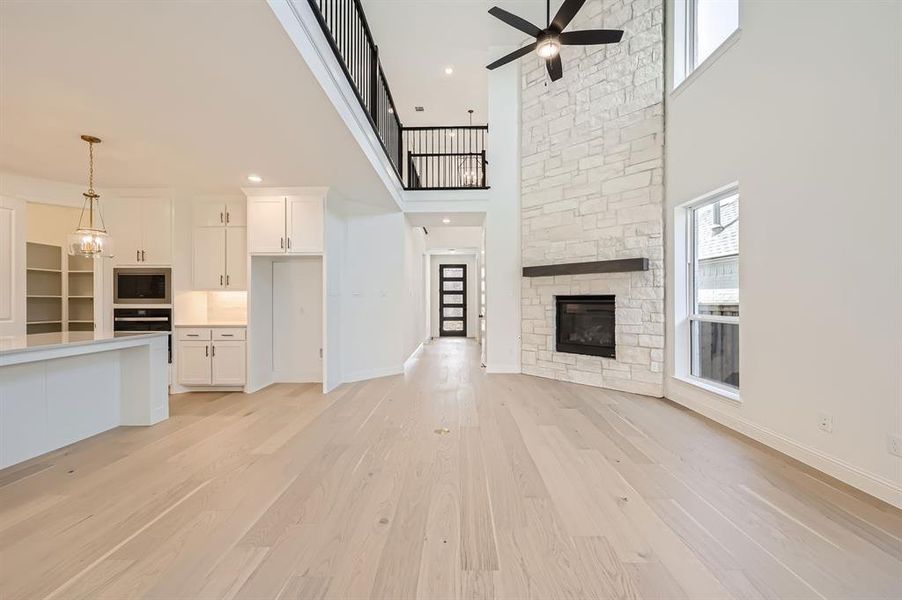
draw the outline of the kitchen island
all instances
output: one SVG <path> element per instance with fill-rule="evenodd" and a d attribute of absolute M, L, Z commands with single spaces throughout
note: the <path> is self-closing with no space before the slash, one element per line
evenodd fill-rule
<path fill-rule="evenodd" d="M 168 332 L 123 335 L 101 334 L 90 332 L 69 332 L 0 337 L 0 468 L 4 468 L 119 426 L 149 426 L 168 418 Z"/>

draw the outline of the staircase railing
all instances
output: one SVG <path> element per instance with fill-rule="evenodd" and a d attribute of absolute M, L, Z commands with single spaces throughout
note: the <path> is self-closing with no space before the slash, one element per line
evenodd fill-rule
<path fill-rule="evenodd" d="M 330 46 L 398 177 L 406 189 L 421 190 L 486 188 L 486 157 L 487 126 L 437 127 L 403 127 L 379 58 L 379 53 L 359 0 L 307 0 Z"/>

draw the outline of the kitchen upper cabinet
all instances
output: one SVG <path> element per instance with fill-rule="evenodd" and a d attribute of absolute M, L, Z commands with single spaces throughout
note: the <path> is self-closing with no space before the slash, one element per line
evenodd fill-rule
<path fill-rule="evenodd" d="M 194 288 L 208 290 L 224 288 L 226 272 L 226 227 L 195 227 L 194 232 L 193 263 Z"/>
<path fill-rule="evenodd" d="M 194 227 L 193 242 L 193 272 L 195 289 L 204 290 L 246 290 L 247 255 L 246 227 L 208 227 Z"/>
<path fill-rule="evenodd" d="M 247 258 L 246 227 L 229 227 L 225 231 L 226 288 L 232 290 L 244 290 L 247 286 Z"/>
<path fill-rule="evenodd" d="M 323 229 L 324 225 L 323 206 L 323 198 L 319 195 L 304 196 L 254 197 L 248 198 L 248 247 L 251 254 L 296 254 L 319 253 L 323 252 Z"/>
<path fill-rule="evenodd" d="M 287 197 L 286 201 L 287 205 L 288 227 L 286 244 L 288 253 L 314 253 L 323 251 L 323 231 L 324 227 L 323 210 L 323 200 L 318 197 Z"/>
<path fill-rule="evenodd" d="M 202 200 L 195 203 L 193 221 L 195 226 L 202 227 L 216 227 L 220 226 L 235 227 L 246 227 L 246 203 L 243 199 L 227 201 L 215 199 L 213 200 Z"/>
<path fill-rule="evenodd" d="M 177 365 L 179 382 L 183 385 L 211 385 L 212 379 L 211 341 L 179 341 L 177 350 L 178 358 Z"/>
<path fill-rule="evenodd" d="M 105 207 L 106 222 L 111 236 L 114 240 L 114 265 L 165 266 L 172 264 L 172 205 L 170 199 L 148 198 L 117 198 L 108 202 Z"/>

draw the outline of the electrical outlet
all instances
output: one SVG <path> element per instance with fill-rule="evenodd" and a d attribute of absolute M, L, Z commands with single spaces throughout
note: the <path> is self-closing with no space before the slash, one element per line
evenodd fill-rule
<path fill-rule="evenodd" d="M 825 432 L 829 433 L 833 431 L 834 420 L 832 415 L 825 413 L 818 413 L 818 429 Z"/>
<path fill-rule="evenodd" d="M 895 456 L 902 458 L 902 435 L 898 435 L 890 434 L 888 437 L 888 449 L 889 453 Z"/>

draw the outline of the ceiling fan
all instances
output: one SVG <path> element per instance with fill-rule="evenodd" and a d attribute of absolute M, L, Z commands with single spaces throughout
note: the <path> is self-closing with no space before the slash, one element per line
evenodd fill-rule
<path fill-rule="evenodd" d="M 559 53 L 561 45 L 591 45 L 616 43 L 620 41 L 624 32 L 620 30 L 590 30 L 563 32 L 587 0 L 565 0 L 552 20 L 550 16 L 550 0 L 547 0 L 546 7 L 548 26 L 543 30 L 524 19 L 498 7 L 493 7 L 488 13 L 524 33 L 535 37 L 536 41 L 505 56 L 487 65 L 487 69 L 492 70 L 526 55 L 535 50 L 539 56 L 546 60 L 546 66 L 551 80 L 556 81 L 562 77 L 562 65 Z"/>

